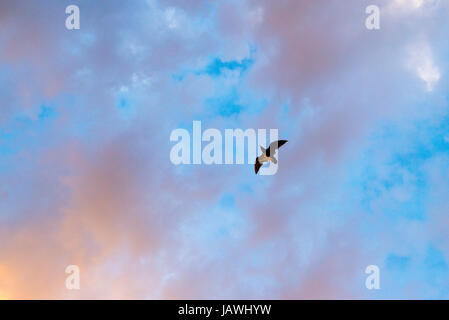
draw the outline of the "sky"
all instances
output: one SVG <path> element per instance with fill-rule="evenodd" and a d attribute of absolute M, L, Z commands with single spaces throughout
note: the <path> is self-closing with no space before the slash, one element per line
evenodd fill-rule
<path fill-rule="evenodd" d="M 449 0 L 328 0 L 300 1 L 238 0 L 220 1 L 198 0 L 132 1 L 36 0 L 0 1 L 0 299 L 449 299 L 449 42 Z M 203 128 L 278 129 L 279 137 L 290 141 L 280 150 L 279 167 L 275 176 L 255 175 L 253 165 L 174 165 L 170 160 L 170 134 L 176 127 L 191 130 L 193 121 L 201 121 Z M 67 290 L 65 268 L 71 264 L 80 267 L 80 290 Z M 73 4 L 80 8 L 80 30 L 67 30 L 65 8 Z M 380 7 L 380 30 L 368 30 L 365 25 L 367 5 Z M 380 289 L 369 290 L 365 285 L 367 265 L 379 266 Z"/>

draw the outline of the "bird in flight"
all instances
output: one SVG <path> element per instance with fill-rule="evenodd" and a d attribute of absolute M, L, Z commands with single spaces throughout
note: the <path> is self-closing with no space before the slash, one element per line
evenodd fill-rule
<path fill-rule="evenodd" d="M 278 149 L 283 145 L 289 141 L 287 140 L 279 140 L 271 143 L 269 147 L 266 149 L 262 146 L 260 147 L 262 152 L 260 156 L 256 158 L 255 167 L 255 173 L 256 175 L 264 162 L 272 161 L 275 164 L 277 164 L 277 160 L 274 156 L 275 153 L 277 149 Z"/>

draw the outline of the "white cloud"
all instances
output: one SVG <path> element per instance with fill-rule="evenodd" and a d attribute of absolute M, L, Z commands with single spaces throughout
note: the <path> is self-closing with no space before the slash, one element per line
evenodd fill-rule
<path fill-rule="evenodd" d="M 434 87 L 439 81 L 441 76 L 439 68 L 436 65 L 433 60 L 432 51 L 428 44 L 417 44 L 419 45 L 412 46 L 409 50 L 408 67 L 415 72 L 416 75 L 426 83 L 427 91 L 432 91 Z"/>
<path fill-rule="evenodd" d="M 423 4 L 424 4 L 425 0 L 395 0 L 394 3 L 394 5 L 407 8 L 414 9 L 420 8 Z M 429 2 L 428 0 L 426 1 Z"/>
<path fill-rule="evenodd" d="M 394 0 L 392 6 L 399 8 L 408 9 L 413 10 L 418 9 L 424 6 L 425 5 L 427 5 L 435 3 L 435 0 Z"/>
<path fill-rule="evenodd" d="M 257 7 L 248 13 L 248 19 L 251 26 L 256 26 L 262 23 L 264 19 L 264 9 L 261 7 Z"/>
<path fill-rule="evenodd" d="M 415 12 L 415 11 L 420 10 L 427 6 L 434 5 L 432 4 L 437 4 L 437 0 L 393 0 L 387 7 L 387 11 L 394 14 L 403 14 Z"/>
<path fill-rule="evenodd" d="M 173 29 L 177 28 L 179 24 L 176 13 L 176 9 L 172 7 L 165 9 L 165 17 L 167 24 L 168 28 Z"/>

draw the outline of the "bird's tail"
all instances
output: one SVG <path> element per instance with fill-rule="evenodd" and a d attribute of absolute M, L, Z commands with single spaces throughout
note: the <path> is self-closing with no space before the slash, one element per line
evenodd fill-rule
<path fill-rule="evenodd" d="M 266 149 L 262 146 L 260 146 L 261 150 L 264 155 L 266 155 Z"/>

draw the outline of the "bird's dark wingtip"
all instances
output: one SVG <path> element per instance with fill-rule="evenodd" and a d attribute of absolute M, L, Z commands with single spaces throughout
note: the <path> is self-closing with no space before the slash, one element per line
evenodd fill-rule
<path fill-rule="evenodd" d="M 255 174 L 256 176 L 259 170 L 262 165 L 261 164 L 256 157 L 255 168 Z"/>

